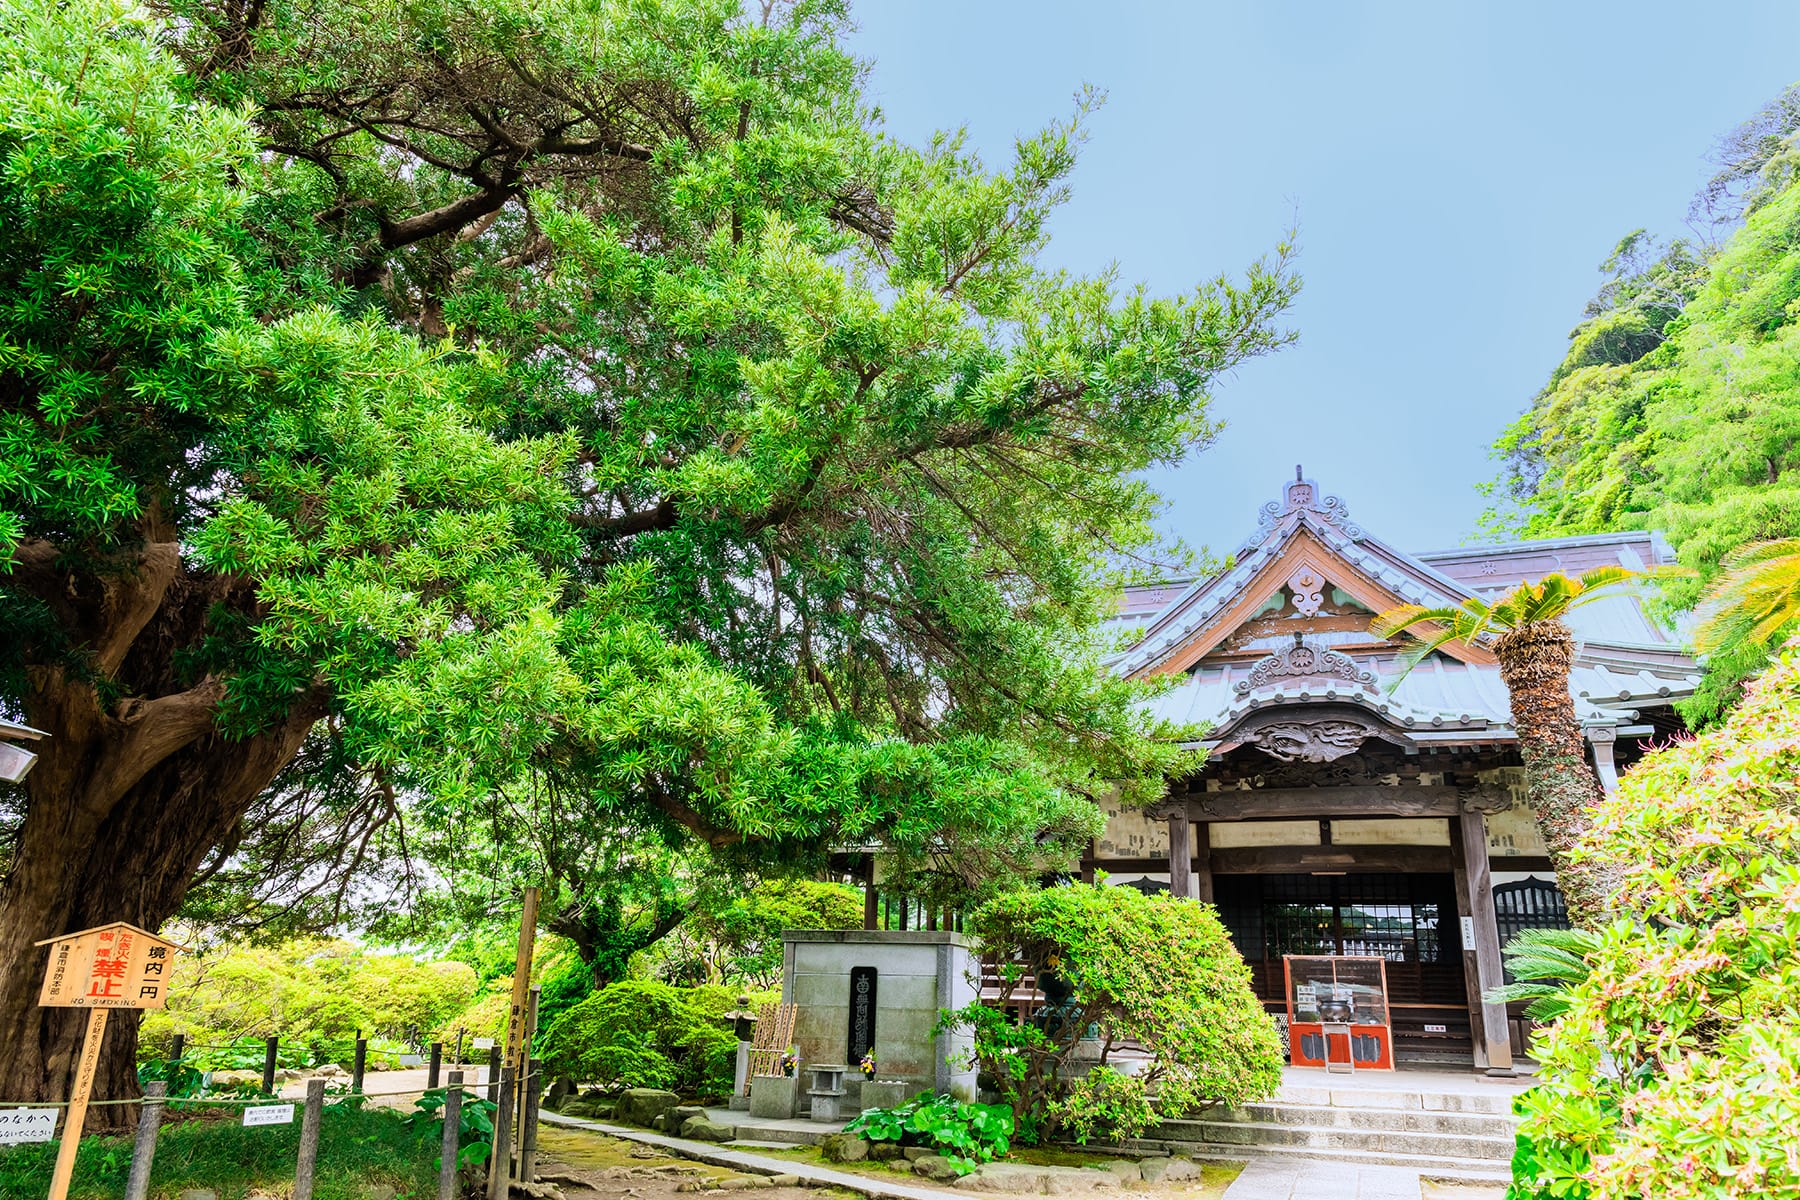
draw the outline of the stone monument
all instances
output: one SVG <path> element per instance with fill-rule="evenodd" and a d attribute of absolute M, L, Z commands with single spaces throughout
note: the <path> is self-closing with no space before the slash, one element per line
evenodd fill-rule
<path fill-rule="evenodd" d="M 971 1040 L 967 1034 L 935 1032 L 940 1009 L 959 1009 L 977 1000 L 980 968 L 971 940 L 951 931 L 796 930 L 784 933 L 783 1001 L 797 1005 L 794 1039 L 803 1072 L 810 1063 L 847 1064 L 842 1105 L 852 1115 L 860 1109 L 862 1078 L 856 1067 L 866 1049 L 876 1053 L 878 1081 L 901 1081 L 905 1097 L 924 1091 L 948 1092 L 970 1102 L 976 1098 L 976 1072 L 970 1060 Z"/>

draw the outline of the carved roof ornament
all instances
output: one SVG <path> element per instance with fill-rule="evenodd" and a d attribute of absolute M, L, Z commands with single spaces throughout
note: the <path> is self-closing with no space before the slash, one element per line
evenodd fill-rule
<path fill-rule="evenodd" d="M 1326 585 L 1326 578 L 1311 565 L 1304 565 L 1285 581 L 1291 594 L 1295 609 L 1303 616 L 1312 617 L 1317 615 L 1323 601 L 1323 590 Z"/>
<path fill-rule="evenodd" d="M 1506 811 L 1512 807 L 1513 799 L 1511 792 L 1502 786 L 1493 785 L 1459 786 L 1458 797 L 1462 811 L 1492 815 Z"/>
<path fill-rule="evenodd" d="M 1351 520 L 1346 503 L 1338 496 L 1322 496 L 1315 482 L 1305 478 L 1302 467 L 1297 464 L 1294 482 L 1286 484 L 1282 499 L 1265 503 L 1259 511 L 1259 527 L 1265 531 L 1273 528 L 1293 513 L 1310 513 L 1325 523 L 1336 527 L 1353 540 L 1364 538 L 1364 531 Z"/>
<path fill-rule="evenodd" d="M 1280 679 L 1290 677 L 1337 678 L 1371 690 L 1378 682 L 1374 672 L 1360 668 L 1354 659 L 1341 652 L 1307 642 L 1303 633 L 1295 633 L 1293 645 L 1274 652 L 1257 661 L 1252 667 L 1249 676 L 1235 685 L 1237 695 L 1247 695 Z"/>
<path fill-rule="evenodd" d="M 1282 762 L 1330 762 L 1354 753 L 1374 731 L 1367 725 L 1349 719 L 1327 718 L 1328 719 L 1280 721 L 1264 724 L 1246 737 L 1245 741 Z"/>

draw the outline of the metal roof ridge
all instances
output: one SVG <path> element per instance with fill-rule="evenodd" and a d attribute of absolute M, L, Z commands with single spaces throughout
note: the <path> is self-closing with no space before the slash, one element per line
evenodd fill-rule
<path fill-rule="evenodd" d="M 1511 542 L 1481 542 L 1459 547 L 1443 548 L 1414 552 L 1414 557 L 1423 560 L 1469 556 L 1485 553 L 1518 553 L 1543 548 L 1617 544 L 1625 544 L 1632 541 L 1647 540 L 1655 544 L 1660 543 L 1660 530 L 1647 529 L 1592 534 L 1570 535 L 1561 537 L 1527 539 Z"/>

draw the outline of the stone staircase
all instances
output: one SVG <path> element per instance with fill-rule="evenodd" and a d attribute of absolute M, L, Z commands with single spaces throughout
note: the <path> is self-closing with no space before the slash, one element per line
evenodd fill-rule
<path fill-rule="evenodd" d="M 1193 1119 L 1164 1122 L 1152 1136 L 1126 1143 L 1128 1148 L 1216 1159 L 1273 1158 L 1409 1168 L 1426 1177 L 1475 1182 L 1501 1181 L 1509 1178 L 1517 1120 L 1511 1113 L 1512 1089 L 1447 1092 L 1382 1088 L 1303 1086 L 1289 1084 L 1269 1102 L 1207 1112 Z"/>

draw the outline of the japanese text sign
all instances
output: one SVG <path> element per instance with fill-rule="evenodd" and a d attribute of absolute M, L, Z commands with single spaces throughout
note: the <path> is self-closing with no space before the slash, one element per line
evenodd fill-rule
<path fill-rule="evenodd" d="M 53 1108 L 36 1108 L 19 1107 L 0 1111 L 0 1146 L 32 1142 L 47 1142 L 51 1140 L 55 1129 L 57 1110 Z"/>
<path fill-rule="evenodd" d="M 128 923 L 120 922 L 38 942 L 51 948 L 38 1004 L 58 1007 L 162 1009 L 165 1005 L 169 978 L 177 945 Z"/>

